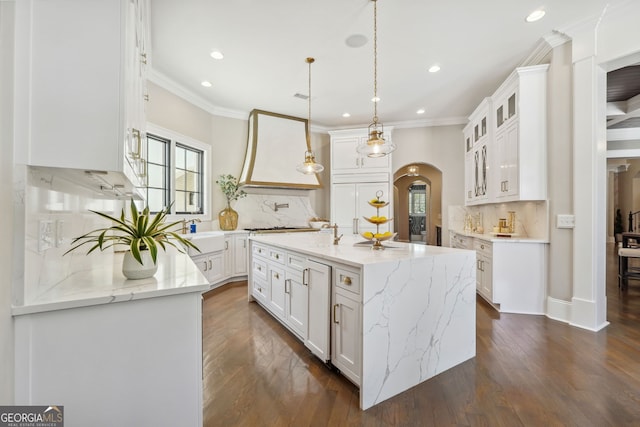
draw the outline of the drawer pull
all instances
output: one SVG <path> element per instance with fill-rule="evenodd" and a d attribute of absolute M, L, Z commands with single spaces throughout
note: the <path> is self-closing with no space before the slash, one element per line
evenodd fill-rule
<path fill-rule="evenodd" d="M 279 274 L 278 273 L 274 273 L 274 275 L 275 279 L 279 279 Z"/>
<path fill-rule="evenodd" d="M 275 256 L 275 259 L 279 259 L 279 254 L 275 254 L 274 258 Z"/>
<path fill-rule="evenodd" d="M 257 270 L 260 271 L 262 271 L 261 266 L 257 266 Z"/>
<path fill-rule="evenodd" d="M 352 281 L 350 277 L 348 276 L 344 276 L 342 279 L 342 283 L 349 286 L 352 285 Z"/>

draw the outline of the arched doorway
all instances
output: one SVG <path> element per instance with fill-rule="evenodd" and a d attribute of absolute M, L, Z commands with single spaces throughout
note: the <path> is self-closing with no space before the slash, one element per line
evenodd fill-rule
<path fill-rule="evenodd" d="M 416 243 L 420 242 L 431 245 L 437 245 L 441 243 L 441 231 L 442 217 L 441 213 L 442 187 L 442 172 L 433 166 L 425 163 L 413 163 L 402 166 L 394 175 L 394 231 L 398 233 L 397 240 Z"/>

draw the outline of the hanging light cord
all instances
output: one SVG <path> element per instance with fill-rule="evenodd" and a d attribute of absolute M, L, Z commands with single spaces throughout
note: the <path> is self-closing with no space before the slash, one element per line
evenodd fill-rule
<path fill-rule="evenodd" d="M 378 101 L 377 92 L 377 0 L 372 0 L 374 3 L 374 112 L 373 123 L 377 124 L 378 120 L 377 111 L 377 105 Z"/>
<path fill-rule="evenodd" d="M 308 128 L 307 135 L 306 134 L 308 148 L 310 145 L 310 137 L 311 115 L 311 64 L 315 61 L 314 58 L 309 57 L 305 60 L 308 64 L 308 125 L 307 123 Z"/>

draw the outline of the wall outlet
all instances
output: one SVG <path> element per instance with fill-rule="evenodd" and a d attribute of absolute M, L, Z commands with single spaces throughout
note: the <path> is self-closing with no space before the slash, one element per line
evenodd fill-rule
<path fill-rule="evenodd" d="M 556 227 L 559 228 L 569 228 L 571 229 L 575 227 L 575 215 L 565 214 L 560 214 L 558 215 L 557 216 Z"/>

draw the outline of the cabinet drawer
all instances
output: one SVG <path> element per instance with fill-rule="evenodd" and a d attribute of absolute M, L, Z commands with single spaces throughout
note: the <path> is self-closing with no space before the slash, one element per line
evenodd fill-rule
<path fill-rule="evenodd" d="M 478 239 L 475 239 L 474 244 L 474 249 L 478 252 L 490 257 L 492 256 L 492 243 L 490 242 Z"/>
<path fill-rule="evenodd" d="M 335 271 L 335 278 L 334 283 L 336 287 L 347 290 L 355 294 L 360 295 L 361 290 L 360 287 L 360 273 L 356 271 L 351 270 L 340 267 L 336 267 L 334 271 Z"/>
<path fill-rule="evenodd" d="M 305 258 L 297 254 L 291 253 L 287 253 L 286 258 L 286 265 L 291 268 L 293 269 L 301 272 L 304 268 L 304 266 Z"/>
<path fill-rule="evenodd" d="M 268 255 L 268 251 L 266 247 L 258 244 L 253 243 L 252 248 L 253 254 L 258 256 L 262 256 L 266 257 Z"/>
<path fill-rule="evenodd" d="M 260 301 L 265 302 L 269 295 L 269 287 L 268 283 L 259 279 L 255 278 L 253 281 L 253 290 L 252 292 L 253 296 L 260 300 Z"/>
<path fill-rule="evenodd" d="M 268 255 L 269 259 L 280 264 L 284 264 L 285 262 L 286 257 L 285 256 L 285 252 L 277 249 L 272 248 L 268 248 Z"/>
<path fill-rule="evenodd" d="M 253 258 L 252 263 L 252 268 L 253 274 L 254 276 L 264 280 L 268 279 L 267 278 L 267 264 L 264 260 L 256 258 Z"/>

